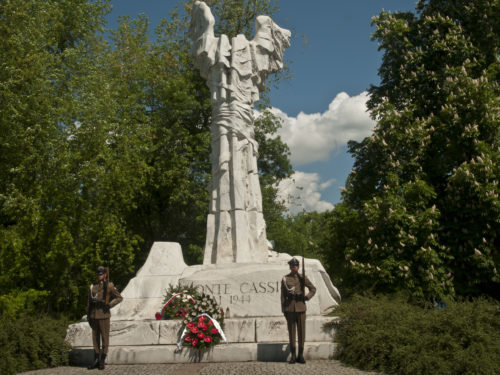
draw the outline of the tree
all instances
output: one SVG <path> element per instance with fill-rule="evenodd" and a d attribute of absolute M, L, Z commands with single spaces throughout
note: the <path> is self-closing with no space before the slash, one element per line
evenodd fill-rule
<path fill-rule="evenodd" d="M 0 110 L 1 133 L 0 144 L 0 264 L 1 284 L 0 293 L 35 299 L 31 290 L 39 291 L 45 302 L 44 307 L 52 310 L 71 309 L 78 305 L 79 297 L 80 277 L 91 272 L 84 252 L 79 229 L 81 214 L 77 204 L 86 185 L 75 172 L 82 172 L 75 164 L 71 149 L 71 128 L 75 127 L 75 118 L 85 119 L 81 131 L 87 129 L 95 146 L 106 132 L 101 125 L 107 121 L 92 122 L 104 106 L 90 108 L 91 104 L 103 104 L 107 95 L 83 88 L 74 92 L 74 83 L 85 81 L 88 87 L 100 80 L 93 57 L 99 55 L 102 44 L 100 37 L 107 3 L 80 1 L 4 1 L 0 6 L 2 37 L 0 48 L 2 67 L 0 75 L 2 106 Z M 44 290 L 51 290 L 50 294 L 46 299 Z M 88 226 L 81 231 L 92 231 Z M 99 230 L 106 232 L 106 225 Z M 90 222 L 94 228 L 99 224 Z M 91 81 L 82 78 L 94 77 Z M 115 239 L 120 242 L 124 237 Z"/>
<path fill-rule="evenodd" d="M 500 162 L 498 84 L 500 69 L 498 55 L 500 46 L 499 1 L 480 0 L 472 2 L 431 0 L 418 2 L 418 14 L 383 12 L 372 21 L 377 27 L 374 37 L 385 54 L 379 72 L 381 84 L 371 87 L 368 107 L 377 123 L 373 135 L 360 142 L 349 142 L 349 151 L 355 158 L 354 168 L 347 180 L 344 202 L 336 207 L 331 219 L 330 264 L 341 269 L 347 285 L 378 291 L 408 290 L 415 296 L 430 299 L 447 296 L 488 294 L 498 298 L 500 278 L 497 270 L 499 262 L 500 205 L 499 194 Z"/>
<path fill-rule="evenodd" d="M 293 256 L 303 256 L 309 258 L 317 259 L 323 264 L 325 264 L 325 254 L 322 249 L 329 237 L 328 220 L 330 213 L 329 211 L 321 213 L 304 211 L 294 215 L 288 215 L 283 217 L 279 220 L 273 221 L 271 227 L 272 231 L 271 234 L 274 241 L 276 251 L 287 253 Z M 330 274 L 331 277 L 335 275 L 334 269 Z"/>

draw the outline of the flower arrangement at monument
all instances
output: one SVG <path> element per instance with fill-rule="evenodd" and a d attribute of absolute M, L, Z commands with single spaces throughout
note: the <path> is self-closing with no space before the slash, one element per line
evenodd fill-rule
<path fill-rule="evenodd" d="M 213 297 L 202 293 L 196 301 L 187 315 L 184 321 L 185 327 L 181 336 L 179 343 L 185 346 L 200 350 L 207 349 L 218 344 L 222 340 L 226 341 L 223 330 L 224 322 L 224 316 L 223 312 Z"/>
<path fill-rule="evenodd" d="M 179 347 L 184 346 L 199 350 L 203 350 L 208 349 L 220 343 L 221 340 L 227 341 L 223 332 L 224 322 L 224 313 L 212 295 L 201 294 L 192 286 L 187 288 L 179 285 L 176 286 L 170 286 L 167 292 L 161 312 L 156 313 L 156 320 L 167 319 L 183 319 L 183 325 L 182 332 L 177 345 Z"/>
<path fill-rule="evenodd" d="M 185 319 L 191 308 L 196 303 L 195 298 L 197 297 L 198 293 L 194 287 L 187 287 L 179 285 L 174 286 L 170 285 L 163 302 L 163 306 L 161 311 L 155 314 L 156 320 L 167 319 Z"/>

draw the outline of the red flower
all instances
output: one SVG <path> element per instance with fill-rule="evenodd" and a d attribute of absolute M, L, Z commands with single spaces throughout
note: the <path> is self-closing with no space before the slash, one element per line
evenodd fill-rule
<path fill-rule="evenodd" d="M 203 331 L 205 331 L 210 327 L 208 325 L 204 325 L 202 328 Z"/>
<path fill-rule="evenodd" d="M 212 328 L 211 333 L 213 334 L 217 334 L 219 332 L 218 329 L 214 328 Z"/>
<path fill-rule="evenodd" d="M 210 336 L 205 336 L 204 341 L 204 342 L 209 343 L 213 340 L 212 339 Z"/>
<path fill-rule="evenodd" d="M 189 329 L 192 331 L 190 332 L 194 333 L 198 333 L 198 329 L 195 327 L 193 327 Z"/>
<path fill-rule="evenodd" d="M 199 319 L 200 323 L 201 322 L 205 321 L 205 316 L 201 316 Z"/>
<path fill-rule="evenodd" d="M 186 342 L 190 342 L 192 339 L 191 335 L 186 335 L 184 339 Z"/>
<path fill-rule="evenodd" d="M 155 314 L 156 321 L 157 320 L 161 320 L 162 316 L 162 314 L 158 312 Z"/>
<path fill-rule="evenodd" d="M 205 324 L 201 321 L 199 321 L 197 325 L 199 327 L 197 328 L 202 328 Z"/>
<path fill-rule="evenodd" d="M 198 340 L 196 339 L 195 338 L 192 342 L 192 346 L 194 347 L 198 344 Z"/>
<path fill-rule="evenodd" d="M 205 336 L 205 334 L 201 332 L 197 334 L 198 338 L 203 339 Z"/>
<path fill-rule="evenodd" d="M 210 326 L 214 325 L 213 324 L 211 320 L 210 320 L 208 324 Z"/>
<path fill-rule="evenodd" d="M 194 323 L 192 322 L 188 322 L 187 325 L 188 328 L 190 329 L 194 327 Z"/>

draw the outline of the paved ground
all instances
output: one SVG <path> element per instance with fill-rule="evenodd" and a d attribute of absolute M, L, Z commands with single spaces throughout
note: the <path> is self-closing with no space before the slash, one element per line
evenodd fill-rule
<path fill-rule="evenodd" d="M 291 365 L 287 363 L 279 362 L 247 362 L 213 363 L 177 364 L 157 364 L 135 365 L 108 365 L 104 371 L 94 370 L 90 371 L 85 368 L 79 367 L 62 367 L 32 371 L 21 373 L 25 375 L 88 375 L 92 374 L 135 375 L 229 375 L 265 375 L 269 374 L 278 375 L 321 375 L 325 374 L 332 375 L 375 375 L 378 373 L 372 372 L 367 372 L 343 366 L 340 362 L 332 360 L 320 360 L 316 361 L 308 361 L 305 365 L 297 364 Z"/>

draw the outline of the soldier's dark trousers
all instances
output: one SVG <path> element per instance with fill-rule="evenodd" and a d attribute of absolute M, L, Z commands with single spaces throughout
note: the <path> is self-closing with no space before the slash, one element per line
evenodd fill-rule
<path fill-rule="evenodd" d="M 306 312 L 285 312 L 285 317 L 287 321 L 288 330 L 289 334 L 289 342 L 291 348 L 296 348 L 295 343 L 297 335 L 298 337 L 298 347 L 303 349 L 305 338 L 305 318 Z M 296 335 L 296 329 L 298 334 Z"/>
<path fill-rule="evenodd" d="M 108 318 L 106 319 L 94 319 L 94 325 L 93 323 L 94 328 L 92 331 L 93 346 L 96 353 L 99 353 L 100 348 L 104 354 L 108 353 L 109 342 L 110 324 L 110 319 Z"/>

